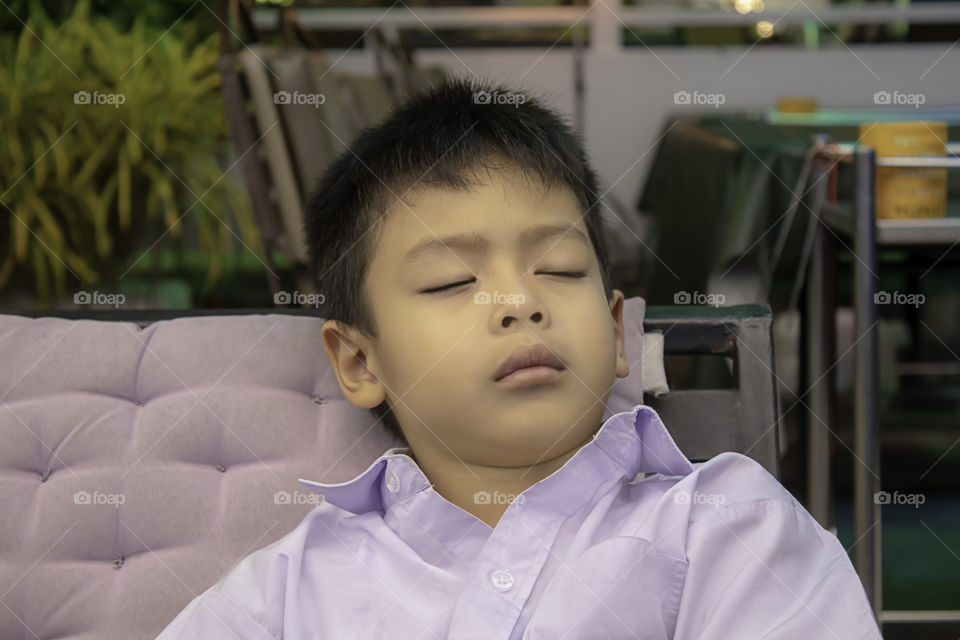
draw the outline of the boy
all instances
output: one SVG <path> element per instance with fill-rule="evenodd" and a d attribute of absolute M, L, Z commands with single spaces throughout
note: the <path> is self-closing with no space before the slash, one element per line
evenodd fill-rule
<path fill-rule="evenodd" d="M 379 126 L 365 131 L 323 176 L 309 205 L 306 226 L 313 274 L 326 298 L 323 344 L 346 400 L 379 416 L 387 430 L 409 445 L 388 450 L 354 481 L 333 485 L 302 481 L 326 499 L 289 535 L 241 560 L 220 582 L 193 600 L 160 636 L 161 640 L 319 638 L 600 639 L 881 638 L 878 627 L 847 553 L 772 476 L 751 459 L 730 451 L 693 466 L 680 452 L 654 410 L 642 405 L 600 423 L 614 380 L 630 372 L 624 353 L 623 293 L 610 287 L 596 177 L 577 137 L 542 101 L 496 86 L 453 79 L 415 97 Z"/>

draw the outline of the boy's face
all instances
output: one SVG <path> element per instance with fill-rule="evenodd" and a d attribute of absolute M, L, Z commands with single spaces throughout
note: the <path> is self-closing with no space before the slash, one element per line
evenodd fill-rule
<path fill-rule="evenodd" d="M 396 202 L 374 233 L 378 236 L 366 280 L 366 291 L 380 335 L 376 341 L 354 332 L 333 332 L 344 327 L 332 321 L 324 325 L 324 342 L 344 394 L 356 407 L 371 408 L 387 398 L 417 459 L 437 456 L 496 467 L 522 467 L 558 457 L 583 444 L 599 427 L 614 378 L 628 375 L 623 343 L 622 293 L 615 289 L 612 301 L 605 300 L 599 265 L 577 199 L 567 186 L 545 189 L 536 180 L 524 184 L 516 174 L 498 173 L 494 180 L 464 193 L 423 187 L 404 205 Z M 493 380 L 499 366 L 520 345 L 545 345 L 567 368 L 552 382 L 515 388 Z M 408 252 L 421 242 L 473 231 L 490 241 L 487 250 L 462 248 L 451 242 L 408 258 Z M 548 236 L 524 247 L 520 241 L 523 231 L 537 225 L 573 226 L 574 231 Z M 466 281 L 462 284 L 433 294 L 425 290 Z M 586 272 L 580 279 L 546 272 Z"/>

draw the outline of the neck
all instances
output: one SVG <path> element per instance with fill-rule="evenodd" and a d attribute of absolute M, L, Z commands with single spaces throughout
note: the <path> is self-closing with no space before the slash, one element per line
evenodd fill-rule
<path fill-rule="evenodd" d="M 437 492 L 449 502 L 473 515 L 493 529 L 513 500 L 531 486 L 557 471 L 585 445 L 593 438 L 593 433 L 587 439 L 574 448 L 558 457 L 528 466 L 518 467 L 498 467 L 466 462 L 438 451 L 422 452 L 421 461 L 416 461 Z"/>

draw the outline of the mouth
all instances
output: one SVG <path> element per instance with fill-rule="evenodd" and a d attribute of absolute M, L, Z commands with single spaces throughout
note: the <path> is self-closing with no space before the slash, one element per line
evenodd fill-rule
<path fill-rule="evenodd" d="M 493 377 L 493 381 L 500 382 L 508 379 L 515 380 L 536 379 L 554 377 L 563 372 L 566 368 L 562 360 L 548 348 L 541 344 L 518 346 L 499 367 Z"/>
<path fill-rule="evenodd" d="M 511 388 L 518 388 L 558 382 L 564 377 L 566 369 L 558 369 L 551 367 L 539 365 L 536 366 L 524 367 L 517 369 L 510 373 L 498 379 L 496 384 Z"/>

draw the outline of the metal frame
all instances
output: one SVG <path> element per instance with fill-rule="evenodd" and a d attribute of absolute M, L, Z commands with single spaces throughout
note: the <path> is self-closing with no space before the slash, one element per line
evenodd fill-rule
<path fill-rule="evenodd" d="M 723 451 L 736 451 L 754 459 L 780 481 L 779 421 L 781 416 L 774 364 L 771 311 L 767 305 L 735 305 L 727 307 L 648 306 L 644 321 L 644 331 L 663 331 L 665 355 L 709 355 L 731 357 L 737 387 L 733 389 L 674 390 L 660 397 L 646 396 L 645 402 L 657 410 L 681 450 L 692 460 L 705 460 Z"/>
<path fill-rule="evenodd" d="M 875 184 L 876 155 L 874 149 L 860 146 L 854 154 L 854 168 L 856 177 L 854 239 L 853 248 L 858 259 L 854 268 L 854 330 L 855 334 L 854 449 L 861 462 L 854 466 L 854 534 L 857 541 L 854 564 L 878 619 L 882 608 L 879 531 L 873 526 L 881 520 L 880 506 L 874 498 L 879 488 L 879 443 L 876 407 L 878 384 L 876 365 L 878 340 L 874 330 L 877 319 L 877 310 L 874 302 L 876 261 Z"/>
<path fill-rule="evenodd" d="M 853 22 L 860 24 L 884 24 L 893 21 L 907 21 L 914 24 L 941 23 L 960 19 L 960 1 L 940 2 L 929 5 L 920 4 L 879 6 L 873 5 L 830 5 L 816 8 L 816 12 L 786 9 L 744 13 L 696 8 L 684 10 L 666 6 L 625 7 L 618 0 L 601 3 L 588 1 L 590 6 L 500 7 L 431 7 L 399 8 L 370 7 L 366 8 L 318 7 L 285 9 L 295 12 L 301 25 L 308 28 L 365 29 L 375 23 L 403 28 L 470 28 L 482 26 L 529 27 L 569 26 L 580 22 L 593 26 L 608 21 L 621 26 L 654 26 L 658 27 L 754 25 L 762 20 L 786 24 L 796 24 L 818 19 L 824 23 Z M 252 17 L 257 29 L 273 29 L 279 21 L 277 10 L 268 8 L 254 10 Z"/>
<path fill-rule="evenodd" d="M 759 20 L 777 24 L 834 23 L 885 24 L 895 20 L 913 24 L 936 24 L 960 20 L 960 2 L 953 1 L 922 4 L 883 6 L 858 4 L 818 6 L 815 11 L 794 8 L 746 13 L 705 8 L 677 9 L 671 6 L 624 6 L 621 0 L 583 0 L 585 6 L 505 7 L 442 7 L 364 8 L 325 7 L 283 8 L 293 14 L 300 25 L 310 29 L 356 29 L 364 32 L 365 46 L 373 46 L 372 24 L 392 35 L 401 29 L 427 29 L 497 27 L 570 27 L 575 24 L 588 26 L 590 35 L 586 48 L 592 53 L 608 54 L 624 50 L 622 29 L 647 27 L 662 28 L 701 26 L 754 26 Z M 260 30 L 276 29 L 282 20 L 278 9 L 259 8 L 252 11 L 252 23 Z"/>
<path fill-rule="evenodd" d="M 884 610 L 882 606 L 882 523 L 881 506 L 874 498 L 879 489 L 880 459 L 877 407 L 878 387 L 876 326 L 878 315 L 874 300 L 878 244 L 897 246 L 952 243 L 953 226 L 950 221 L 921 221 L 919 235 L 908 224 L 898 225 L 876 220 L 875 182 L 876 166 L 958 168 L 960 163 L 955 157 L 877 157 L 874 149 L 866 146 L 834 145 L 831 156 L 853 161 L 855 180 L 852 222 L 837 206 L 827 207 L 818 222 L 853 236 L 853 275 L 855 384 L 854 389 L 854 453 L 860 462 L 854 466 L 854 517 L 856 546 L 854 564 L 875 614 L 880 624 L 960 622 L 960 610 L 934 611 L 904 611 Z M 804 319 L 805 330 L 809 336 L 807 354 L 808 379 L 816 381 L 809 390 L 810 405 L 828 426 L 832 421 L 830 413 L 834 400 L 832 385 L 821 381 L 835 364 L 835 335 L 831 322 L 836 308 L 833 286 L 836 275 L 836 242 L 832 234 L 821 227 L 808 268 L 807 306 Z M 810 439 L 809 481 L 811 513 L 824 525 L 830 515 L 829 440 L 812 414 L 808 420 Z"/>

